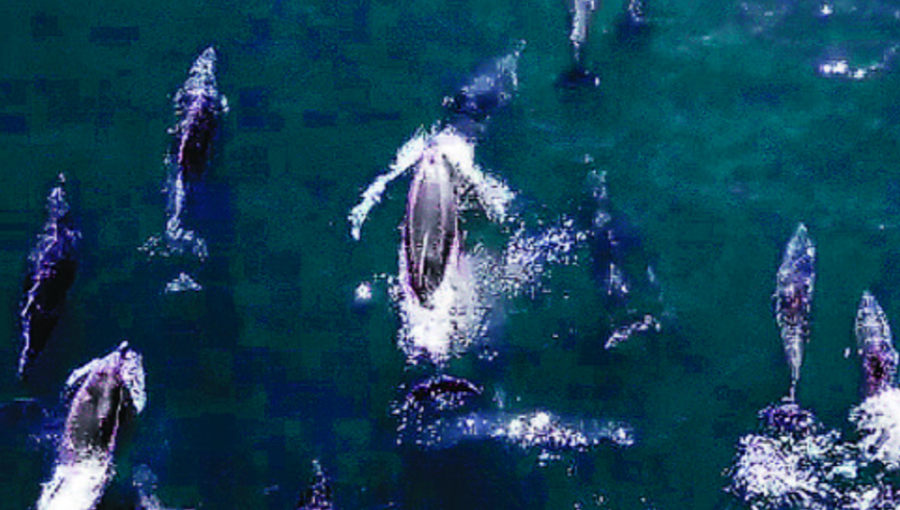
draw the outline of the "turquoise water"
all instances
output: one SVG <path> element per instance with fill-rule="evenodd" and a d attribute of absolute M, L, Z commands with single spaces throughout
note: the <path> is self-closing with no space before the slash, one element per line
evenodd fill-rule
<path fill-rule="evenodd" d="M 357 2 L 154 2 L 138 4 L 40 2 L 0 4 L 0 144 L 4 169 L 0 174 L 0 319 L 11 341 L 0 344 L 0 401 L 33 397 L 47 410 L 44 419 L 7 420 L 0 456 L 0 508 L 32 507 L 53 463 L 52 435 L 63 413 L 57 397 L 68 372 L 126 339 L 145 356 L 149 401 L 106 497 L 109 509 L 127 506 L 133 467 L 145 464 L 158 476 L 158 497 L 169 507 L 287 509 L 307 485 L 313 458 L 332 476 L 337 508 L 609 508 L 708 509 L 734 504 L 722 490 L 738 437 L 757 428 L 756 411 L 785 394 L 790 380 L 772 313 L 771 297 L 784 244 L 801 220 L 819 247 L 812 330 L 797 397 L 828 426 L 847 430 L 847 410 L 859 400 L 859 361 L 843 352 L 853 344 L 853 319 L 862 290 L 871 288 L 892 320 L 898 316 L 900 221 L 895 45 L 900 44 L 899 3 L 864 1 L 837 3 L 827 17 L 815 2 L 646 1 L 652 30 L 644 45 L 622 45 L 613 30 L 621 2 L 605 2 L 592 21 L 585 63 L 601 77 L 600 87 L 565 91 L 555 84 L 571 62 L 566 3 L 481 1 Z M 351 241 L 346 216 L 363 190 L 418 127 L 442 118 L 441 100 L 467 81 L 479 64 L 508 52 L 526 40 L 519 64 L 519 92 L 493 120 L 476 153 L 479 163 L 518 192 L 516 211 L 530 229 L 589 213 L 588 172 L 607 172 L 611 211 L 635 240 L 635 266 L 652 263 L 662 297 L 659 334 L 638 335 L 611 351 L 602 348 L 617 310 L 604 300 L 588 242 L 578 248 L 574 264 L 549 266 L 538 291 L 499 304 L 488 340 L 496 361 L 465 355 L 447 369 L 504 395 L 512 410 L 548 409 L 570 418 L 622 419 L 634 427 L 638 442 L 628 449 L 604 446 L 539 465 L 537 452 L 486 440 L 432 452 L 394 446 L 397 423 L 390 409 L 422 371 L 408 368 L 396 345 L 399 318 L 379 274 L 396 274 L 398 235 L 409 180 L 396 181 L 366 224 L 362 242 Z M 219 50 L 219 87 L 231 103 L 213 162 L 193 205 L 192 224 L 210 243 L 206 262 L 150 260 L 136 248 L 164 229 L 167 129 L 175 123 L 171 100 L 196 55 L 210 44 Z M 25 258 L 44 219 L 44 197 L 60 171 L 69 176 L 72 201 L 84 237 L 82 266 L 59 325 L 33 379 L 24 385 L 14 378 L 19 345 L 15 315 Z M 472 215 L 469 238 L 497 246 L 513 233 Z M 205 290 L 164 295 L 164 285 L 185 268 L 194 274 Z M 843 60 L 852 68 L 872 67 L 863 79 L 821 73 L 819 65 Z M 373 302 L 355 307 L 352 292 L 362 281 L 375 281 Z"/>

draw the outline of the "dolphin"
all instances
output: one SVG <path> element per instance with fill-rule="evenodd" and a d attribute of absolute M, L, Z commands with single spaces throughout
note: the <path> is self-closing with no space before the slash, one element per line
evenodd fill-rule
<path fill-rule="evenodd" d="M 492 61 L 481 69 L 473 79 L 452 96 L 444 98 L 443 105 L 450 115 L 449 124 L 471 137 L 475 137 L 484 131 L 486 122 L 494 112 L 506 105 L 514 95 L 518 87 L 517 67 L 519 57 L 525 46 L 525 41 L 520 41 L 517 48 L 510 53 Z"/>
<path fill-rule="evenodd" d="M 468 380 L 444 374 L 441 375 L 430 378 L 420 383 L 416 384 L 408 394 L 406 398 L 408 403 L 418 403 L 433 402 L 437 400 L 449 400 L 454 401 L 461 400 L 470 396 L 480 396 L 483 390 Z"/>
<path fill-rule="evenodd" d="M 313 468 L 313 479 L 310 486 L 301 497 L 297 506 L 297 510 L 333 510 L 334 506 L 331 485 L 318 460 L 313 460 L 312 464 Z"/>
<path fill-rule="evenodd" d="M 855 327 L 858 353 L 862 360 L 864 375 L 864 393 L 867 398 L 894 386 L 898 363 L 898 353 L 893 344 L 889 323 L 883 310 L 873 295 L 866 290 L 862 296 L 858 310 Z"/>
<path fill-rule="evenodd" d="M 788 363 L 791 369 L 791 385 L 789 399 L 794 400 L 796 385 L 800 376 L 804 344 L 808 342 L 810 322 L 809 318 L 815 278 L 815 247 L 804 224 L 800 223 L 786 248 L 776 279 L 776 290 L 773 296 L 776 321 L 781 331 L 781 335 Z"/>
<path fill-rule="evenodd" d="M 51 191 L 47 200 L 47 221 L 35 247 L 28 257 L 28 268 L 23 287 L 24 293 L 19 312 L 23 348 L 18 363 L 18 377 L 25 379 L 37 357 L 44 349 L 59 319 L 65 296 L 75 280 L 78 265 L 77 250 L 81 237 L 80 232 L 75 228 L 64 188 L 65 176 L 59 173 L 59 182 Z"/>
<path fill-rule="evenodd" d="M 362 193 L 360 203 L 353 207 L 347 217 L 351 227 L 350 233 L 353 240 L 360 240 L 362 226 L 374 206 L 380 203 L 389 183 L 411 170 L 418 172 L 424 167 L 423 162 L 435 165 L 442 159 L 453 168 L 453 181 L 457 186 L 463 181 L 474 188 L 475 193 L 491 220 L 505 221 L 507 203 L 512 199 L 512 193 L 500 182 L 483 173 L 474 160 L 474 150 L 477 140 L 485 131 L 487 121 L 494 112 L 509 102 L 518 88 L 517 66 L 519 57 L 526 44 L 520 40 L 517 48 L 510 53 L 492 61 L 466 85 L 453 95 L 442 99 L 448 117 L 437 122 L 429 129 L 422 127 L 397 151 L 396 157 L 388 172 L 378 176 Z M 434 171 L 428 177 L 435 177 Z"/>
<path fill-rule="evenodd" d="M 66 383 L 66 393 L 69 397 L 69 408 L 51 480 L 44 483 L 37 505 L 38 510 L 94 510 L 114 474 L 113 458 L 121 431 L 144 409 L 146 402 L 144 371 L 141 355 L 130 349 L 127 340 L 105 357 L 96 359 L 73 371 Z"/>
<path fill-rule="evenodd" d="M 650 24 L 645 13 L 644 0 L 628 0 L 627 4 L 616 22 L 616 37 L 619 43 L 626 46 L 639 46 L 648 42 L 646 37 L 650 30 Z"/>
<path fill-rule="evenodd" d="M 429 308 L 433 307 L 431 298 L 434 292 L 442 283 L 448 266 L 458 259 L 460 251 L 460 232 L 458 226 L 458 200 L 453 168 L 441 151 L 428 150 L 420 162 L 408 194 L 405 220 L 402 227 L 403 237 L 403 250 L 408 276 L 408 283 L 421 305 Z"/>
<path fill-rule="evenodd" d="M 218 91 L 215 73 L 217 60 L 216 50 L 210 46 L 202 52 L 190 69 L 189 76 L 180 90 L 176 93 L 174 101 L 180 120 L 172 132 L 176 137 L 176 160 L 179 172 L 189 178 L 198 178 L 203 174 L 211 153 L 213 140 L 217 133 L 220 116 L 228 110 L 227 98 Z"/>

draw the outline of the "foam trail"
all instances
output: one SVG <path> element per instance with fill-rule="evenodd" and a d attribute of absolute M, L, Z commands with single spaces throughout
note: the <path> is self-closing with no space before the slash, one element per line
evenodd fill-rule
<path fill-rule="evenodd" d="M 88 456 L 75 462 L 56 465 L 51 480 L 43 484 L 41 496 L 37 503 L 37 510 L 93 510 L 101 497 L 109 480 L 114 476 L 114 470 L 111 455 L 107 454 Z"/>
<path fill-rule="evenodd" d="M 587 238 L 586 234 L 573 228 L 573 220 L 566 219 L 558 226 L 551 227 L 535 235 L 528 235 L 523 226 L 515 233 L 508 244 L 504 255 L 503 268 L 503 287 L 505 292 L 516 296 L 536 283 L 545 270 L 545 264 L 571 264 L 577 260 L 573 252 L 576 246 Z"/>
<path fill-rule="evenodd" d="M 609 337 L 604 346 L 606 350 L 613 348 L 626 341 L 635 333 L 650 331 L 651 329 L 658 332 L 661 328 L 660 322 L 651 315 L 647 314 L 641 319 L 630 324 L 617 328 Z"/>
<path fill-rule="evenodd" d="M 400 421 L 398 444 L 410 443 L 420 447 L 441 449 L 455 446 L 461 442 L 490 440 L 503 442 L 524 449 L 538 448 L 545 452 L 580 452 L 605 444 L 628 448 L 635 443 L 634 431 L 624 422 L 593 420 L 567 420 L 543 409 L 520 414 L 503 412 L 475 413 L 447 418 L 439 418 L 429 422 L 419 419 Z"/>

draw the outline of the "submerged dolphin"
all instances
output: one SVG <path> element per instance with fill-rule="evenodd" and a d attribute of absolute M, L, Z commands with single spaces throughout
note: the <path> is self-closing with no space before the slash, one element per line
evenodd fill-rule
<path fill-rule="evenodd" d="M 473 138 L 480 134 L 485 128 L 484 124 L 494 112 L 506 105 L 513 96 L 518 87 L 517 69 L 519 56 L 525 45 L 524 41 L 520 41 L 518 48 L 509 54 L 492 61 L 481 70 L 471 81 L 452 96 L 444 98 L 443 105 L 450 114 L 449 124 L 458 130 Z"/>
<path fill-rule="evenodd" d="M 311 485 L 301 497 L 296 510 L 333 510 L 334 506 L 330 481 L 326 476 L 318 460 L 313 460 L 313 479 Z"/>
<path fill-rule="evenodd" d="M 219 93 L 215 75 L 217 56 L 214 47 L 209 47 L 197 58 L 190 70 L 188 79 L 176 94 L 174 100 L 177 112 L 181 119 L 172 132 L 177 138 L 176 160 L 179 172 L 190 178 L 198 178 L 204 171 L 211 153 L 212 143 L 218 130 L 219 117 L 228 110 L 227 100 L 225 96 Z"/>
<path fill-rule="evenodd" d="M 47 202 L 47 220 L 35 246 L 28 258 L 28 270 L 24 283 L 24 293 L 19 314 L 23 346 L 18 365 L 19 378 L 25 378 L 38 355 L 43 351 L 60 316 L 62 303 L 75 278 L 78 264 L 76 256 L 81 235 L 74 226 L 64 188 L 65 177 L 60 173 L 58 185 L 51 190 Z"/>
<path fill-rule="evenodd" d="M 864 374 L 864 393 L 867 398 L 894 386 L 898 363 L 898 353 L 893 345 L 891 332 L 885 313 L 873 295 L 866 290 L 863 294 L 858 310 L 855 328 L 858 349 L 858 353 L 862 359 Z"/>
<path fill-rule="evenodd" d="M 791 384 L 789 399 L 794 400 L 796 385 L 800 376 L 804 344 L 809 340 L 809 318 L 815 278 L 815 247 L 808 234 L 806 226 L 800 223 L 786 248 L 782 262 L 777 274 L 776 290 L 773 296 L 776 320 L 779 327 L 787 359 L 791 369 Z"/>
<path fill-rule="evenodd" d="M 646 42 L 646 35 L 649 31 L 650 25 L 644 11 L 644 0 L 628 0 L 627 4 L 616 24 L 616 36 L 620 44 L 631 46 L 644 43 Z"/>
<path fill-rule="evenodd" d="M 65 384 L 70 398 L 70 405 L 51 480 L 43 484 L 41 496 L 37 504 L 37 510 L 91 510 L 96 507 L 114 473 L 113 457 L 121 429 L 145 408 L 146 398 L 142 357 L 124 342 L 104 358 L 95 359 L 72 373 Z"/>

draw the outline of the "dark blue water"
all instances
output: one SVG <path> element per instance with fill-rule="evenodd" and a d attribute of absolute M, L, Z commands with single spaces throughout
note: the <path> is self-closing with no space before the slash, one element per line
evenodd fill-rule
<path fill-rule="evenodd" d="M 331 475 L 338 508 L 611 508 L 708 509 L 736 504 L 722 490 L 738 437 L 757 428 L 756 411 L 784 394 L 790 382 L 770 304 L 782 248 L 801 220 L 819 247 L 812 330 L 797 397 L 831 428 L 847 428 L 846 411 L 859 400 L 859 362 L 845 357 L 861 292 L 871 288 L 892 320 L 898 316 L 900 225 L 896 45 L 900 43 L 900 3 L 862 0 L 826 5 L 811 2 L 646 0 L 650 31 L 644 39 L 623 39 L 615 29 L 623 2 L 605 2 L 592 21 L 584 64 L 601 78 L 601 86 L 561 90 L 557 79 L 571 64 L 567 7 L 561 0 L 528 3 L 488 1 L 354 2 L 155 2 L 95 5 L 49 1 L 0 4 L 0 154 L 0 318 L 9 339 L 0 349 L 0 402 L 34 398 L 42 411 L 20 404 L 4 407 L 0 449 L 0 508 L 31 508 L 53 464 L 52 437 L 64 415 L 58 396 L 68 372 L 126 340 L 144 355 L 149 403 L 128 446 L 119 452 L 118 473 L 105 503 L 110 509 L 128 505 L 134 466 L 146 465 L 158 477 L 158 496 L 167 507 L 291 509 L 309 481 L 313 458 Z M 619 419 L 634 426 L 637 442 L 630 448 L 602 446 L 539 465 L 539 452 L 485 439 L 434 451 L 395 446 L 397 420 L 390 410 L 420 373 L 408 368 L 396 344 L 400 320 L 379 275 L 397 273 L 397 245 L 408 180 L 395 182 L 368 220 L 362 242 L 351 241 L 346 215 L 364 189 L 419 126 L 429 126 L 442 116 L 441 100 L 467 81 L 479 64 L 513 50 L 520 39 L 528 42 L 519 62 L 519 92 L 493 120 L 475 155 L 479 163 L 518 192 L 514 210 L 533 232 L 562 218 L 590 217 L 589 171 L 607 172 L 610 210 L 630 248 L 627 263 L 639 269 L 651 264 L 660 285 L 645 287 L 633 302 L 655 304 L 662 331 L 602 349 L 622 306 L 605 298 L 590 242 L 578 247 L 574 264 L 549 266 L 537 292 L 505 299 L 493 316 L 487 343 L 498 355 L 490 362 L 470 354 L 452 362 L 448 371 L 478 381 L 488 395 L 503 394 L 512 413 L 544 408 L 573 419 Z M 208 173 L 192 195 L 190 225 L 208 241 L 209 259 L 151 260 L 136 248 L 165 228 L 164 159 L 175 120 L 171 100 L 197 54 L 210 44 L 219 50 L 219 87 L 231 103 Z M 14 378 L 18 351 L 16 311 L 27 255 L 44 220 L 44 200 L 59 171 L 67 173 L 74 211 L 83 234 L 82 266 L 53 337 L 29 383 Z M 499 247 L 513 232 L 472 216 L 471 241 Z M 205 289 L 164 295 L 165 284 L 186 269 Z M 372 302 L 355 306 L 352 292 L 362 281 L 376 281 Z"/>

